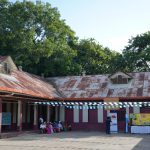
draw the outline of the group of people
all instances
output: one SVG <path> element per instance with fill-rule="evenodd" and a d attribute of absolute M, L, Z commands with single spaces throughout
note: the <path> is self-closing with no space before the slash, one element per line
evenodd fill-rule
<path fill-rule="evenodd" d="M 66 130 L 71 131 L 71 125 L 69 124 L 68 126 L 64 126 L 61 121 L 56 121 L 53 123 L 49 122 L 49 123 L 44 122 L 43 118 L 41 116 L 39 119 L 39 128 L 41 133 L 44 133 L 51 134 L 55 132 L 59 132 L 64 131 Z M 107 117 L 106 122 L 106 134 L 110 134 L 110 126 L 111 122 L 112 122 L 110 117 Z"/>
<path fill-rule="evenodd" d="M 39 125 L 40 133 L 44 133 L 51 134 L 57 132 L 55 133 L 59 132 L 64 131 L 66 128 L 61 121 L 54 121 L 53 123 L 49 122 L 48 123 L 44 122 L 44 120 L 41 116 L 39 119 Z M 67 126 L 70 127 L 67 129 L 71 130 L 71 125 Z"/>
<path fill-rule="evenodd" d="M 50 123 L 42 122 L 44 123 L 41 123 L 39 127 L 40 129 L 40 133 L 44 133 L 51 134 L 54 132 L 52 124 Z"/>

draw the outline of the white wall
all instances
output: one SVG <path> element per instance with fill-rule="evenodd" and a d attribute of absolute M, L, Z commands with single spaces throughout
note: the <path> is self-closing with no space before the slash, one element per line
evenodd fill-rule
<path fill-rule="evenodd" d="M 83 109 L 82 110 L 82 117 L 83 115 L 82 120 L 83 118 L 82 122 L 88 122 L 88 109 L 86 105 L 82 106 L 85 108 Z"/>
<path fill-rule="evenodd" d="M 75 107 L 73 111 L 73 119 L 75 123 L 78 123 L 79 121 L 79 108 L 80 107 L 76 106 Z M 78 107 L 78 109 L 76 108 Z"/>
<path fill-rule="evenodd" d="M 98 115 L 98 123 L 103 123 L 103 110 L 104 112 L 103 107 L 99 106 L 98 107 L 98 111 L 97 109 Z"/>
<path fill-rule="evenodd" d="M 60 106 L 60 121 L 64 122 L 65 120 L 65 106 Z"/>

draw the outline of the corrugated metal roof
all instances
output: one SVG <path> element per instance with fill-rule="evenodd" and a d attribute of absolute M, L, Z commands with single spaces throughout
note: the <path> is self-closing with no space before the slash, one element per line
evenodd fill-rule
<path fill-rule="evenodd" d="M 103 75 L 96 75 L 78 76 L 74 76 L 60 77 L 50 78 L 48 79 L 55 83 L 59 91 L 67 98 L 95 98 L 114 97 L 150 97 L 150 72 L 140 72 L 138 73 L 129 73 L 129 75 L 133 77 L 129 83 L 127 84 L 112 84 L 109 78 L 110 75 L 109 74 Z"/>
<path fill-rule="evenodd" d="M 43 79 L 39 77 L 22 71 L 17 70 L 12 72 L 10 73 L 12 74 L 4 74 L 0 73 L 0 91 L 6 91 L 13 92 L 21 94 L 29 95 L 34 97 L 47 98 L 47 99 L 58 98 L 60 97 L 60 95 L 57 91 L 53 86 L 53 85 L 49 83 Z"/>

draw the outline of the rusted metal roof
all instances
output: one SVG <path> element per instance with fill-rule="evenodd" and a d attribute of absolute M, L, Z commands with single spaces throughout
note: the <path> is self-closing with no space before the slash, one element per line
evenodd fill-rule
<path fill-rule="evenodd" d="M 129 73 L 129 75 L 133 77 L 129 83 L 127 84 L 112 84 L 109 78 L 110 75 L 109 74 L 103 75 L 97 75 L 77 76 L 71 76 L 63 77 L 47 78 L 51 81 L 54 82 L 60 92 L 68 99 L 68 98 L 72 99 L 77 98 L 81 99 L 82 98 L 92 98 L 90 99 L 96 98 L 115 97 L 121 97 L 119 98 L 126 97 L 130 98 L 135 97 L 133 98 L 137 97 L 141 98 L 142 97 L 150 97 L 150 72 L 140 72 L 136 73 Z"/>
<path fill-rule="evenodd" d="M 15 93 L 22 94 L 35 97 L 42 98 L 50 99 L 59 98 L 60 96 L 60 95 L 57 91 L 53 86 L 53 85 L 48 82 L 40 77 L 30 74 L 29 73 L 17 70 L 13 71 L 12 70 L 11 74 L 4 74 L 0 73 L 0 91 L 14 92 Z"/>

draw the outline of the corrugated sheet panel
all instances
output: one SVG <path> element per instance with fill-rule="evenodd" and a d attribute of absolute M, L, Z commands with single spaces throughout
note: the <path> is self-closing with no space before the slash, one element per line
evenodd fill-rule
<path fill-rule="evenodd" d="M 129 73 L 129 74 L 132 78 L 130 82 L 127 84 L 121 85 L 123 84 L 112 84 L 109 78 L 109 75 L 98 75 L 76 76 L 58 77 L 52 78 L 50 78 L 48 79 L 55 83 L 59 91 L 60 90 L 66 98 L 89 98 L 118 97 L 149 97 L 150 95 L 150 72 L 139 72 L 137 73 Z"/>
<path fill-rule="evenodd" d="M 0 73 L 0 91 L 9 91 L 18 93 L 25 94 L 37 97 L 46 98 L 50 99 L 53 98 L 59 98 L 60 96 L 60 95 L 57 91 L 53 86 L 53 85 L 39 77 L 22 71 L 20 71 L 16 70 L 18 71 L 13 71 L 10 75 L 6 74 L 4 74 Z"/>

